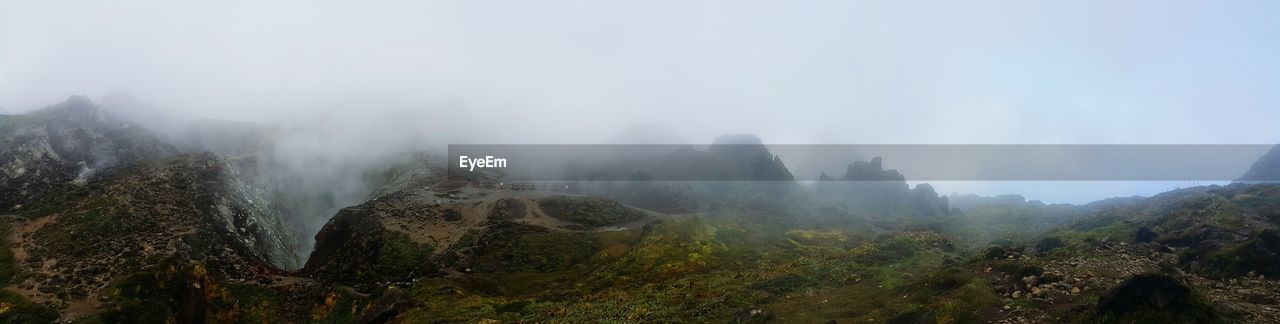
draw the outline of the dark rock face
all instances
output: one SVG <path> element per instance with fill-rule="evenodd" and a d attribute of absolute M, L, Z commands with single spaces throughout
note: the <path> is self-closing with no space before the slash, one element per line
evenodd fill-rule
<path fill-rule="evenodd" d="M 436 246 L 413 240 L 407 231 L 389 229 L 385 223 L 401 217 L 411 216 L 423 220 L 432 219 L 451 210 L 444 207 L 421 203 L 421 198 L 408 195 L 393 195 L 381 197 L 357 206 L 341 209 L 316 235 L 315 247 L 300 274 L 320 281 L 346 284 L 364 292 L 390 284 L 405 284 L 408 280 L 437 273 L 438 269 L 434 255 Z"/>
<path fill-rule="evenodd" d="M 1277 145 L 1264 155 L 1257 160 L 1246 173 L 1236 180 L 1236 182 L 1280 182 L 1280 145 Z"/>
<path fill-rule="evenodd" d="M 384 228 L 374 217 L 370 208 L 363 206 L 344 208 L 331 219 L 315 237 L 315 247 L 302 271 L 303 273 L 316 278 L 348 283 L 357 281 L 356 275 L 360 268 L 375 261 L 375 254 L 383 240 Z"/>
<path fill-rule="evenodd" d="M 1151 242 L 1160 236 L 1148 227 L 1141 227 L 1136 231 L 1134 242 L 1137 243 L 1142 243 Z"/>
<path fill-rule="evenodd" d="M 1140 274 L 1129 278 L 1106 292 L 1100 297 L 1096 307 L 1099 316 L 1107 322 L 1121 322 L 1159 320 L 1172 320 L 1176 322 L 1208 322 L 1218 317 L 1195 293 L 1187 284 L 1171 276 L 1160 274 Z"/>
<path fill-rule="evenodd" d="M 946 197 L 939 197 L 930 184 L 923 183 L 916 186 L 911 193 L 911 203 L 921 214 L 938 215 L 945 215 L 951 213 L 948 209 L 948 202 Z"/>

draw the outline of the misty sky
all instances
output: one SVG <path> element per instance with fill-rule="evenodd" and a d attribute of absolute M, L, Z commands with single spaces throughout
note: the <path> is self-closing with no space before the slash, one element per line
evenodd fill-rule
<path fill-rule="evenodd" d="M 705 142 L 722 133 L 754 133 L 773 143 L 1280 143 L 1280 35 L 1280 3 L 1272 1 L 935 1 L 445 1 L 215 1 L 195 3 L 168 1 L 0 1 L 0 107 L 12 113 L 38 109 L 77 93 L 97 98 L 120 88 L 177 116 L 277 122 L 281 120 L 358 119 L 383 127 L 361 130 L 453 138 L 472 133 L 507 142 L 599 142 L 634 124 L 655 125 L 688 141 Z"/>

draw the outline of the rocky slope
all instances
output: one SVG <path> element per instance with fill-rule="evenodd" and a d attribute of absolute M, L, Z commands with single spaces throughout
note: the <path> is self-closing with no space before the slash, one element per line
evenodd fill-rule
<path fill-rule="evenodd" d="M 95 174 L 108 172 L 115 168 L 158 158 L 176 152 L 173 147 L 157 139 L 145 130 L 111 117 L 83 96 L 73 96 L 64 102 L 33 113 L 21 115 L 0 115 L 0 193 L 0 211 L 20 211 L 22 202 L 42 200 L 50 191 L 64 184 L 86 181 Z"/>
<path fill-rule="evenodd" d="M 1069 218 L 1067 223 L 1022 244 L 988 249 L 976 264 L 980 273 L 990 278 L 1008 306 L 1000 314 L 1001 322 L 1048 322 L 1083 317 L 1105 322 L 1217 322 L 1231 320 L 1249 322 L 1269 322 L 1280 316 L 1280 303 L 1268 296 L 1280 295 L 1280 282 L 1275 280 L 1280 249 L 1275 234 L 1280 222 L 1275 210 L 1280 200 L 1280 186 L 1272 184 L 1254 185 L 1235 184 L 1228 186 L 1197 187 L 1173 191 L 1152 197 L 1103 201 L 1076 208 L 1077 216 Z"/>
<path fill-rule="evenodd" d="M 318 231 L 314 250 L 303 263 L 285 215 L 307 201 L 338 202 L 322 195 L 281 196 L 276 164 L 264 168 L 260 152 L 271 146 L 269 130 L 243 124 L 211 123 L 169 142 L 112 117 L 81 97 L 29 115 L 0 116 L 0 216 L 5 239 L 0 254 L 0 322 L 78 321 L 87 323 L 310 322 L 837 322 L 946 323 L 1149 322 L 1273 322 L 1280 313 L 1280 184 L 1196 187 L 1147 197 L 1111 199 L 1080 206 L 1039 204 L 1016 197 L 967 200 L 964 210 L 949 211 L 947 200 L 925 184 L 910 188 L 901 173 L 884 169 L 879 158 L 851 164 L 844 175 L 805 188 L 794 182 L 782 162 L 753 136 L 723 136 L 708 150 L 680 150 L 609 169 L 583 168 L 584 174 L 610 171 L 637 181 L 618 185 L 587 182 L 536 186 L 494 186 L 511 180 L 496 172 L 451 179 L 432 154 L 409 154 L 360 172 L 371 196 L 336 212 Z M 678 182 L 693 173 L 708 181 Z"/>
<path fill-rule="evenodd" d="M 117 282 L 157 267 L 198 263 L 205 272 L 229 279 L 248 280 L 267 277 L 281 268 L 298 267 L 299 260 L 276 212 L 269 207 L 264 186 L 256 181 L 257 163 L 252 157 L 231 157 L 214 154 L 182 154 L 147 131 L 114 119 L 82 97 L 73 97 L 66 102 L 30 114 L 0 117 L 0 147 L 4 173 L 1 194 L 6 203 L 7 245 L 12 251 L 13 273 L 6 280 L 10 292 L 73 317 L 102 311 Z"/>
<path fill-rule="evenodd" d="M 1247 172 L 1235 181 L 1237 182 L 1280 182 L 1280 145 L 1277 145 L 1256 161 Z"/>
<path fill-rule="evenodd" d="M 27 275 L 14 283 L 19 291 L 30 298 L 61 306 L 76 302 L 93 301 L 110 282 L 172 258 L 204 262 L 210 271 L 242 278 L 247 275 L 297 263 L 278 219 L 252 200 L 261 196 L 261 191 L 235 178 L 236 162 L 221 160 L 211 155 L 191 156 L 179 155 L 156 162 L 132 167 L 129 172 L 97 178 L 79 187 L 65 189 L 58 198 L 35 203 L 15 226 L 9 236 L 13 248 L 17 251 L 15 260 Z"/>

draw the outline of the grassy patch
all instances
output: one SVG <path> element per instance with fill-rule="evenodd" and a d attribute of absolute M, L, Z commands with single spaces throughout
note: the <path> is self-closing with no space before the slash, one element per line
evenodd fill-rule
<path fill-rule="evenodd" d="M 617 224 L 640 220 L 646 217 L 644 213 L 625 206 L 615 201 L 601 198 L 585 197 L 557 196 L 538 200 L 538 205 L 546 215 L 564 220 L 591 226 L 601 226 Z"/>
<path fill-rule="evenodd" d="M 404 281 L 421 276 L 425 276 L 434 269 L 430 259 L 435 249 L 430 245 L 416 243 L 406 234 L 393 231 L 385 231 L 377 252 L 376 261 L 358 273 L 357 277 L 360 282 L 379 282 Z"/>

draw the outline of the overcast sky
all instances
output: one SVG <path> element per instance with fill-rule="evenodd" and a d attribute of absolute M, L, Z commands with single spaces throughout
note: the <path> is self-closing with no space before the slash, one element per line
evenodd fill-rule
<path fill-rule="evenodd" d="M 40 108 L 77 93 L 96 98 L 121 88 L 176 115 L 263 121 L 351 116 L 400 122 L 378 131 L 407 131 L 435 137 L 432 120 L 493 130 L 512 142 L 598 142 L 634 124 L 658 125 L 696 143 L 723 133 L 755 133 L 772 143 L 1274 143 L 1280 141 L 1280 19 L 1280 1 L 848 1 L 244 1 L 0 1 L 0 107 L 13 113 Z"/>

